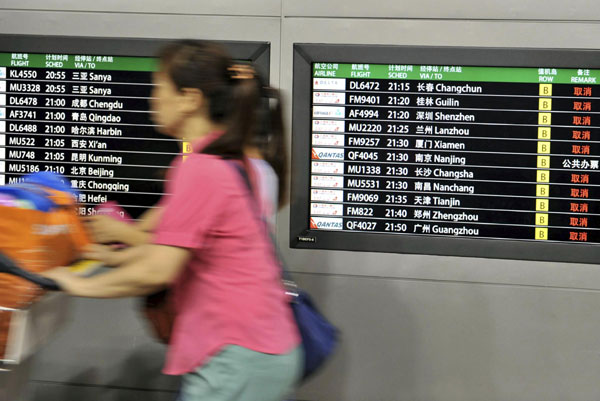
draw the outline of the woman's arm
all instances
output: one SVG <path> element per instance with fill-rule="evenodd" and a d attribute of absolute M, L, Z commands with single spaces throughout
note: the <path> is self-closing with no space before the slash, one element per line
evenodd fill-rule
<path fill-rule="evenodd" d="M 122 249 L 116 249 L 108 245 L 96 244 L 87 245 L 82 254 L 83 258 L 102 262 L 105 266 L 112 267 L 123 265 L 135 260 L 143 255 L 145 248 L 140 245 Z"/>
<path fill-rule="evenodd" d="M 113 298 L 144 295 L 157 291 L 172 282 L 182 270 L 192 254 L 188 249 L 161 245 L 148 244 L 139 247 L 141 252 L 139 257 L 117 269 L 113 269 L 101 274 L 86 278 L 77 276 L 70 272 L 67 268 L 62 267 L 43 272 L 44 276 L 54 279 L 66 293 L 76 296 L 98 298 Z"/>

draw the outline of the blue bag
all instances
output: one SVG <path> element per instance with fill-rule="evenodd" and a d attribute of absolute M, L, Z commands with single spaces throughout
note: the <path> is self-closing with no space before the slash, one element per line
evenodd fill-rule
<path fill-rule="evenodd" d="M 338 330 L 320 314 L 309 295 L 300 289 L 296 298 L 292 303 L 293 312 L 301 335 L 304 354 L 304 362 L 303 379 L 307 378 L 317 370 L 333 352 L 338 342 Z"/>

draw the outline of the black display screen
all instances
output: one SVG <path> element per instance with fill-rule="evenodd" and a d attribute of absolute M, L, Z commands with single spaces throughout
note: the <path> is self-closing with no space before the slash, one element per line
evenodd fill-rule
<path fill-rule="evenodd" d="M 120 39 L 18 36 L 0 35 L 0 185 L 19 182 L 23 174 L 40 171 L 51 171 L 63 174 L 80 193 L 80 215 L 95 214 L 94 206 L 105 201 L 117 201 L 132 217 L 138 217 L 146 208 L 154 206 L 162 194 L 166 170 L 174 157 L 189 148 L 186 142 L 159 134 L 152 120 L 149 103 L 152 87 L 152 73 L 157 70 L 156 51 L 168 41 L 151 39 Z M 263 75 L 269 72 L 269 44 L 253 42 L 223 42 L 235 59 L 254 62 Z"/>
<path fill-rule="evenodd" d="M 298 45 L 295 63 L 294 90 L 294 166 L 304 165 L 306 170 L 293 172 L 292 246 L 337 249 L 385 251 L 594 262 L 595 244 L 600 243 L 600 121 L 597 116 L 600 111 L 600 65 L 591 52 L 572 52 L 500 49 L 430 48 L 372 48 L 365 53 L 342 46 L 323 51 L 327 46 Z M 585 249 L 584 254 L 570 254 L 565 245 L 574 249 Z M 515 246 L 526 251 L 517 255 L 510 252 Z"/>

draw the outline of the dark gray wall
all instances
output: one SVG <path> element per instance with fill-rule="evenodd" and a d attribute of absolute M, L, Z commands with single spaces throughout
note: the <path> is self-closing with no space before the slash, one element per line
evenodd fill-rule
<path fill-rule="evenodd" d="M 285 250 L 299 282 L 312 292 L 322 308 L 344 332 L 340 349 L 325 371 L 298 391 L 301 399 L 329 401 L 404 400 L 444 401 L 519 400 L 595 400 L 600 398 L 600 318 L 600 269 L 594 265 L 566 264 L 451 257 L 295 250 Z M 139 37 L 194 37 L 210 39 L 268 41 L 272 43 L 271 81 L 282 88 L 289 104 L 292 95 L 292 43 L 338 43 L 563 48 L 598 48 L 600 10 L 594 1 L 520 0 L 486 1 L 326 0 L 232 0 L 211 2 L 142 0 L 132 1 L 95 1 L 3 0 L 0 4 L 0 33 L 17 33 Z M 157 374 L 163 350 L 148 337 L 133 300 L 102 301 L 75 300 L 71 322 L 35 360 L 30 389 L 35 401 L 96 400 L 168 400 L 178 383 Z M 280 214 L 278 238 L 287 245 L 288 211 Z"/>

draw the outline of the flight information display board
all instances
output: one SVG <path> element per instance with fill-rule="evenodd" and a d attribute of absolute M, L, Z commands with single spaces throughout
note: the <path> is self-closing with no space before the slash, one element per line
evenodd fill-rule
<path fill-rule="evenodd" d="M 152 86 L 152 73 L 157 70 L 156 52 L 167 41 L 87 38 L 52 38 L 12 36 L 0 36 L 0 185 L 19 182 L 23 174 L 40 171 L 51 171 L 63 174 L 80 193 L 80 215 L 95 214 L 94 205 L 108 201 L 116 201 L 135 217 L 156 203 L 162 194 L 166 170 L 174 157 L 186 149 L 187 143 L 158 133 L 151 117 L 150 102 Z M 260 69 L 268 68 L 268 45 L 253 42 L 243 43 L 224 43 L 238 60 L 259 61 Z"/>
<path fill-rule="evenodd" d="M 158 135 L 151 120 L 148 103 L 151 89 L 151 74 L 157 68 L 154 58 L 46 53 L 12 53 L 0 53 L 0 161 L 0 185 L 18 182 L 22 174 L 41 171 L 53 171 L 68 177 L 72 187 L 80 190 L 81 215 L 93 214 L 95 204 L 113 200 L 128 208 L 145 208 L 153 206 L 162 192 L 161 185 L 164 178 L 156 175 L 158 169 L 165 169 L 180 150 L 179 141 Z"/>
<path fill-rule="evenodd" d="M 335 238 L 332 249 L 376 250 L 431 253 L 502 257 L 522 257 L 511 253 L 511 245 L 525 250 L 524 257 L 529 259 L 594 261 L 578 255 L 563 256 L 565 244 L 588 247 L 587 253 L 600 241 L 600 86 L 600 70 L 588 62 L 563 67 L 565 60 L 551 59 L 552 54 L 537 55 L 542 64 L 536 63 L 535 51 L 527 65 L 513 57 L 494 56 L 493 49 L 463 50 L 471 64 L 460 57 L 421 57 L 428 49 L 422 48 L 415 53 L 409 50 L 387 63 L 378 62 L 381 57 L 350 59 L 323 56 L 303 60 L 310 72 L 301 83 L 295 79 L 295 92 L 302 83 L 309 89 L 308 98 L 301 99 L 310 110 L 305 136 L 303 155 L 308 166 L 303 188 L 294 187 L 294 191 L 305 191 L 304 205 L 300 205 L 295 195 L 293 208 L 304 207 L 306 220 L 301 228 L 297 226 L 292 241 L 293 246 L 316 247 L 329 239 L 319 235 L 326 232 Z M 539 254 L 553 245 L 561 255 Z M 299 137 L 296 123 L 300 117 L 297 112 L 294 116 L 294 141 Z M 486 54 L 486 66 L 476 60 Z M 345 242 L 345 233 L 357 234 Z M 528 248 L 526 244 L 545 243 Z"/>

